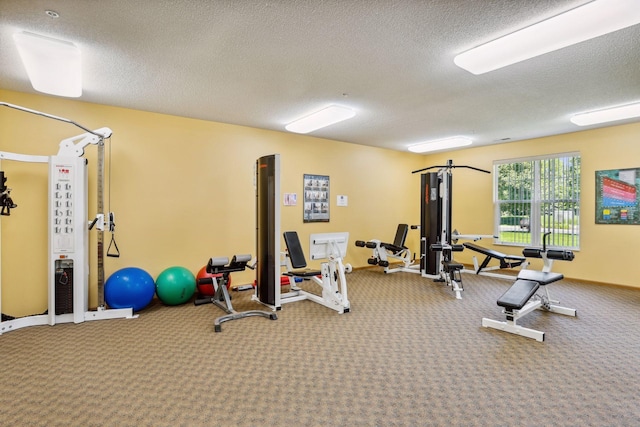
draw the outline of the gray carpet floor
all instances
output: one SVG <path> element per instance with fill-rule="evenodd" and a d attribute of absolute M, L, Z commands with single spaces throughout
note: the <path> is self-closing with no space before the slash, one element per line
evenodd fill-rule
<path fill-rule="evenodd" d="M 384 274 L 374 267 L 347 274 L 351 312 L 342 315 L 308 300 L 283 305 L 276 321 L 254 317 L 222 323 L 222 333 L 214 333 L 213 320 L 224 313 L 212 304 L 169 307 L 155 301 L 135 319 L 120 319 L 24 328 L 0 335 L 0 425 L 7 426 L 420 426 L 636 426 L 640 425 L 640 290 L 565 280 L 549 286 L 554 296 L 565 306 L 579 310 L 576 318 L 536 310 L 518 323 L 547 333 L 544 343 L 480 326 L 482 317 L 504 319 L 495 300 L 511 285 L 510 281 L 464 274 L 462 300 L 456 300 L 450 288 L 410 273 Z M 249 292 L 232 292 L 234 306 L 238 311 L 263 308 L 251 300 Z"/>

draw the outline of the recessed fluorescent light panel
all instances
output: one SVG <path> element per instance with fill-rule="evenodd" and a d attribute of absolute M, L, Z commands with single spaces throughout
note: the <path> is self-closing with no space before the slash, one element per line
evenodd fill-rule
<path fill-rule="evenodd" d="M 627 105 L 579 114 L 574 115 L 570 120 L 570 121 L 579 126 L 585 126 L 621 120 L 640 117 L 640 103 L 636 103 Z"/>
<path fill-rule="evenodd" d="M 331 105 L 321 110 L 290 123 L 285 126 L 286 130 L 297 133 L 305 134 L 313 131 L 351 118 L 355 116 L 355 111 L 349 108 L 335 105 Z"/>
<path fill-rule="evenodd" d="M 491 71 L 550 52 L 600 36 L 635 25 L 640 23 L 640 6 L 637 0 L 596 0 L 571 10 L 460 54 L 454 58 L 454 63 L 460 67 L 476 75 Z"/>
<path fill-rule="evenodd" d="M 81 54 L 79 48 L 72 43 L 51 38 L 27 32 L 15 33 L 13 37 L 33 88 L 39 92 L 66 97 L 79 97 L 82 93 L 81 68 Z"/>
<path fill-rule="evenodd" d="M 471 145 L 472 141 L 468 138 L 462 137 L 452 137 L 448 138 L 439 140 L 424 142 L 416 144 L 410 145 L 408 148 L 409 151 L 416 153 L 422 153 L 446 149 L 448 149 Z"/>

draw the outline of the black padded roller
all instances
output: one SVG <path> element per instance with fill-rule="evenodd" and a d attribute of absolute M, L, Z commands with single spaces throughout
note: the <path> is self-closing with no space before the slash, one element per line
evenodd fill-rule
<path fill-rule="evenodd" d="M 231 262 L 232 264 L 243 263 L 248 263 L 252 258 L 253 257 L 249 254 L 243 254 L 241 255 L 234 255 Z"/>
<path fill-rule="evenodd" d="M 574 254 L 572 251 L 566 250 L 548 250 L 546 254 L 549 259 L 568 261 L 572 261 L 574 258 Z"/>
<path fill-rule="evenodd" d="M 567 250 L 547 250 L 546 253 L 541 249 L 535 248 L 526 248 L 522 250 L 524 256 L 530 258 L 542 258 L 544 253 L 548 259 L 568 261 L 572 261 L 574 258 L 574 252 Z"/>
<path fill-rule="evenodd" d="M 524 248 L 523 251 L 523 256 L 527 257 L 528 258 L 542 258 L 542 251 L 541 249 L 533 248 Z"/>

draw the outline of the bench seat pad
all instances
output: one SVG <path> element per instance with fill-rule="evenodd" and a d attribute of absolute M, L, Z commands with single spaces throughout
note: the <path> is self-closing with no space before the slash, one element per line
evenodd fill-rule
<path fill-rule="evenodd" d="M 520 271 L 517 277 L 519 279 L 534 281 L 538 282 L 541 285 L 546 285 L 562 279 L 563 279 L 563 275 L 559 273 L 549 272 L 545 272 L 525 269 Z"/>
<path fill-rule="evenodd" d="M 305 269 L 303 270 L 294 270 L 283 273 L 283 274 L 287 276 L 298 277 L 306 277 L 319 276 L 323 273 L 319 270 L 313 270 Z"/>
<path fill-rule="evenodd" d="M 497 304 L 508 309 L 521 309 L 534 294 L 540 286 L 538 282 L 519 279 L 498 299 Z"/>
<path fill-rule="evenodd" d="M 444 262 L 443 263 L 444 269 L 446 272 L 457 271 L 461 270 L 464 268 L 464 264 L 458 263 L 454 261 L 446 261 Z"/>

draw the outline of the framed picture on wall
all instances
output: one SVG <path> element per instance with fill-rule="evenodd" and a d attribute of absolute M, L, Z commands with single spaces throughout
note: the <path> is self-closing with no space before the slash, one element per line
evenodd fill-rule
<path fill-rule="evenodd" d="M 303 215 L 303 222 L 329 222 L 330 215 L 329 210 L 330 185 L 329 176 L 319 175 L 304 174 L 303 181 L 304 206 Z"/>
<path fill-rule="evenodd" d="M 640 168 L 634 168 L 632 169 L 621 169 L 596 171 L 596 211 L 595 220 L 596 224 L 629 224 L 640 225 Z"/>

